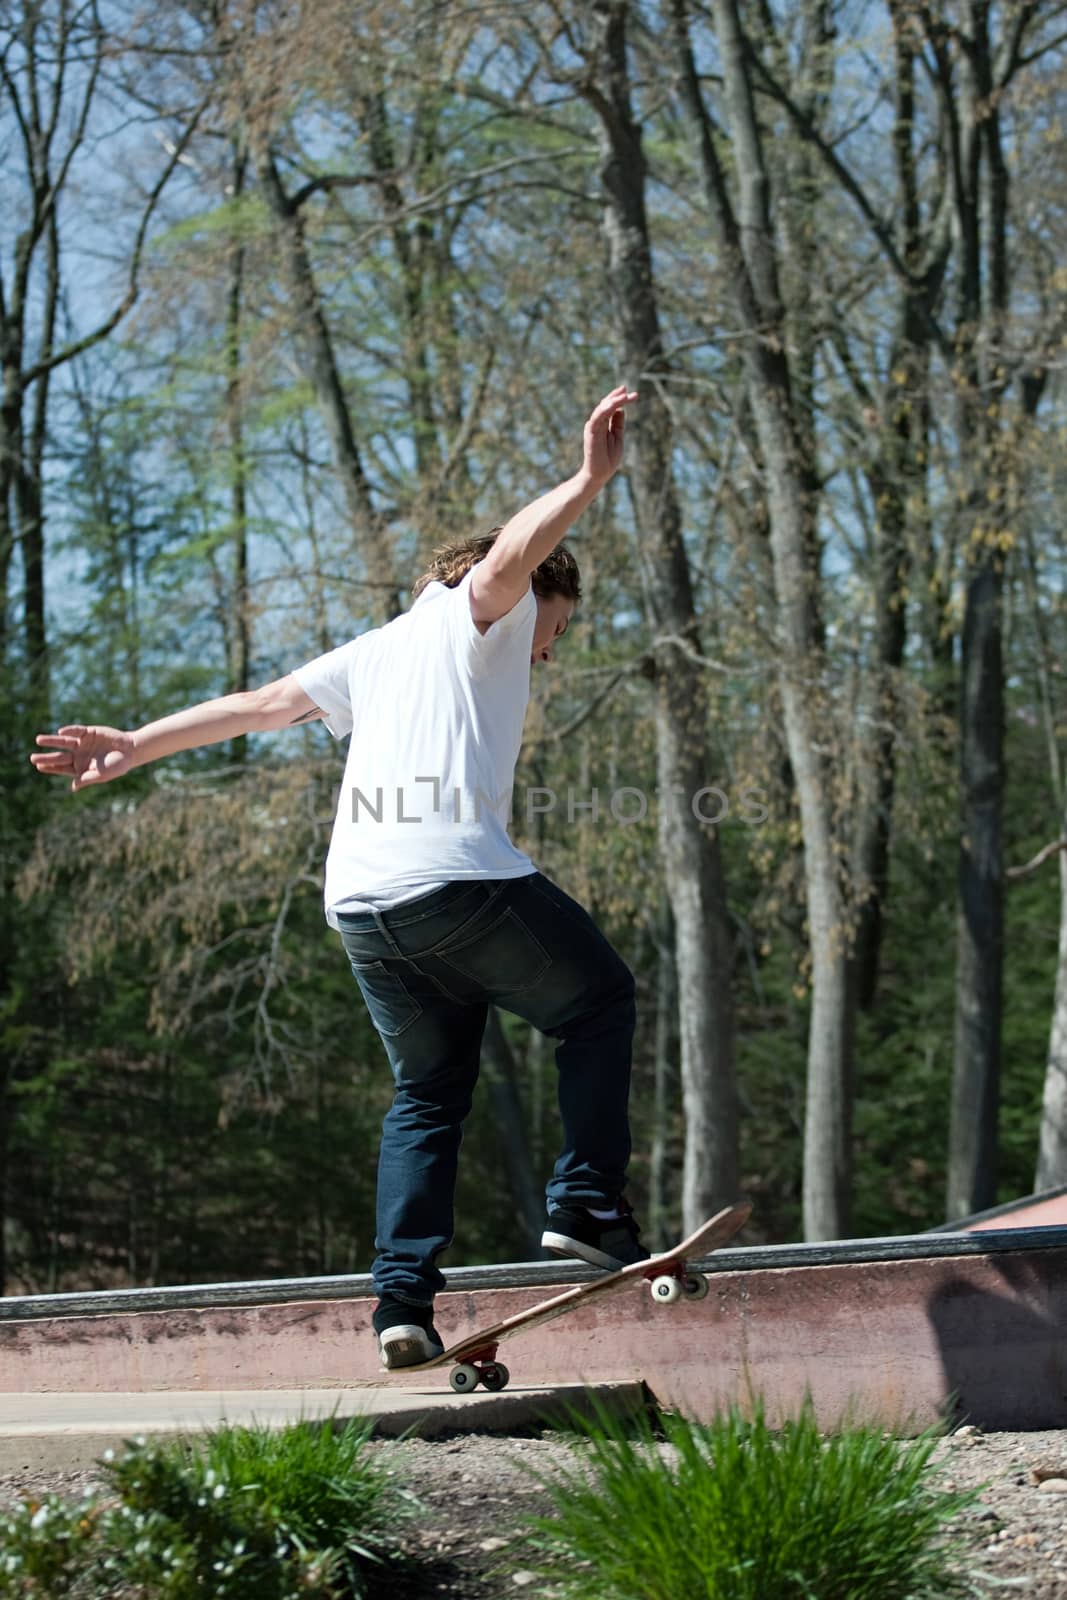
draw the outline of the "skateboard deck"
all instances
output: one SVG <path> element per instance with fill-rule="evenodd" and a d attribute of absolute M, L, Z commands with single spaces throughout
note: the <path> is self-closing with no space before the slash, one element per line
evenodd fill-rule
<path fill-rule="evenodd" d="M 649 1280 L 653 1299 L 666 1305 L 681 1298 L 701 1299 L 709 1292 L 705 1275 L 687 1270 L 687 1261 L 712 1253 L 736 1234 L 751 1214 L 751 1204 L 741 1203 L 723 1209 L 673 1248 L 573 1287 L 464 1338 L 427 1361 L 387 1370 L 390 1375 L 407 1374 L 452 1364 L 450 1383 L 455 1392 L 468 1392 L 479 1384 L 493 1391 L 504 1388 L 510 1376 L 506 1367 L 495 1359 L 499 1344 L 518 1332 L 567 1314 L 572 1308 L 598 1296 L 609 1295 L 637 1281 Z"/>

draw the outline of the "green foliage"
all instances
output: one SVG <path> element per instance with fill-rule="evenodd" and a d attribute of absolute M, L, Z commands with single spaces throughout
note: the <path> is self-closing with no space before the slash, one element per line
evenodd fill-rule
<path fill-rule="evenodd" d="M 158 236 L 156 243 L 161 252 L 174 251 L 211 241 L 213 235 L 223 235 L 227 244 L 246 243 L 267 234 L 269 227 L 269 211 L 258 195 L 243 194 L 207 209 L 192 214 L 173 224 Z"/>
<path fill-rule="evenodd" d="M 772 1431 L 758 1402 L 750 1419 L 734 1408 L 706 1426 L 674 1416 L 665 1420 L 665 1443 L 655 1437 L 650 1422 L 622 1422 L 600 1407 L 591 1421 L 574 1416 L 573 1460 L 561 1475 L 541 1480 L 553 1503 L 553 1516 L 533 1519 L 520 1560 L 538 1565 L 564 1600 L 794 1600 L 929 1600 L 970 1591 L 945 1528 L 977 1495 L 942 1491 L 933 1480 L 934 1432 L 902 1444 L 878 1428 L 848 1422 L 824 1439 L 809 1401 L 778 1432 Z"/>
<path fill-rule="evenodd" d="M 22 1503 L 0 1528 L 0 1596 L 21 1600 L 64 1595 L 80 1600 L 137 1594 L 140 1600 L 191 1600 L 208 1592 L 219 1600 L 323 1600 L 365 1595 L 390 1558 L 389 1522 L 398 1513 L 384 1474 L 363 1452 L 370 1424 L 305 1422 L 278 1432 L 263 1427 L 218 1429 L 201 1441 L 129 1442 L 121 1456 L 103 1463 L 119 1499 L 91 1497 L 72 1505 L 54 1496 Z"/>
<path fill-rule="evenodd" d="M 181 1282 L 365 1270 L 370 1265 L 375 1145 L 391 1082 L 343 957 L 321 930 L 319 900 L 311 892 L 293 935 L 318 957 L 318 972 L 279 992 L 271 1024 L 302 1034 L 311 1060 L 301 1073 L 260 1079 L 249 1073 L 247 1042 L 237 1055 L 219 1019 L 202 1017 L 196 1033 L 155 1035 L 147 1027 L 144 963 L 125 948 L 111 963 L 106 985 L 93 978 L 58 991 L 52 1030 L 45 1029 L 11 1101 L 16 1108 L 9 1157 L 19 1181 L 9 1203 L 10 1287 L 31 1293 L 122 1282 Z M 294 1008 L 298 991 L 315 995 L 315 1016 L 305 1024 Z"/>
<path fill-rule="evenodd" d="M 15 1600 L 32 1600 L 71 1595 L 88 1572 L 97 1565 L 97 1554 L 107 1537 L 107 1523 L 102 1522 L 102 1511 L 95 1497 L 87 1497 L 74 1504 L 50 1494 L 41 1500 L 24 1500 L 0 1522 L 0 1595 Z"/>

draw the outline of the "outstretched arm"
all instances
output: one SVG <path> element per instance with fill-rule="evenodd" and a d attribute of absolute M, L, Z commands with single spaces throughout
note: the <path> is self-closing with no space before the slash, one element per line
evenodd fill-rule
<path fill-rule="evenodd" d="M 71 779 L 71 791 L 113 780 L 133 769 L 179 751 L 218 743 L 252 732 L 270 731 L 321 719 L 323 713 L 298 684 L 292 674 L 256 689 L 204 702 L 130 732 L 100 725 L 66 725 L 53 734 L 37 734 L 36 743 L 43 748 L 29 757 L 39 773 Z"/>
<path fill-rule="evenodd" d="M 503 526 L 486 558 L 475 565 L 470 588 L 471 613 L 477 623 L 492 623 L 507 614 L 527 590 L 532 572 L 546 559 L 572 525 L 623 463 L 625 409 L 639 397 L 622 384 L 599 402 L 584 426 L 582 466 L 574 476 L 525 507 Z"/>

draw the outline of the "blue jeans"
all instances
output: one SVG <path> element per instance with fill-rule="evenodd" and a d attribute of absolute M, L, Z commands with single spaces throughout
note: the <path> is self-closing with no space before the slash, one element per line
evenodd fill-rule
<path fill-rule="evenodd" d="M 621 1196 L 631 1145 L 627 1110 L 635 1013 L 633 975 L 580 905 L 538 873 L 518 879 L 458 882 L 387 911 L 337 916 L 343 944 L 392 1067 L 396 1094 L 383 1126 L 378 1169 L 376 1258 L 372 1274 L 378 1293 L 425 1305 L 446 1282 L 434 1262 L 452 1239 L 458 1150 L 479 1070 L 480 1047 L 490 1002 L 515 1013 L 558 1041 L 556 1052 L 563 1147 L 546 1190 L 550 1209 L 579 1204 L 608 1208 Z"/>

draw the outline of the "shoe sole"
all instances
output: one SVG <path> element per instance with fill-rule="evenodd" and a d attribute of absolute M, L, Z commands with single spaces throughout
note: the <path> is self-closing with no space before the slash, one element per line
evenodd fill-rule
<path fill-rule="evenodd" d="M 563 1234 L 549 1230 L 542 1233 L 541 1246 L 556 1255 L 583 1260 L 588 1264 L 610 1270 L 619 1270 L 623 1267 L 648 1258 L 647 1255 L 634 1256 L 629 1262 L 599 1250 L 595 1247 Z"/>
<path fill-rule="evenodd" d="M 425 1330 L 417 1325 L 398 1325 L 384 1331 L 379 1337 L 379 1351 L 382 1365 L 387 1371 L 421 1363 L 443 1354 L 444 1346 L 430 1341 Z"/>

